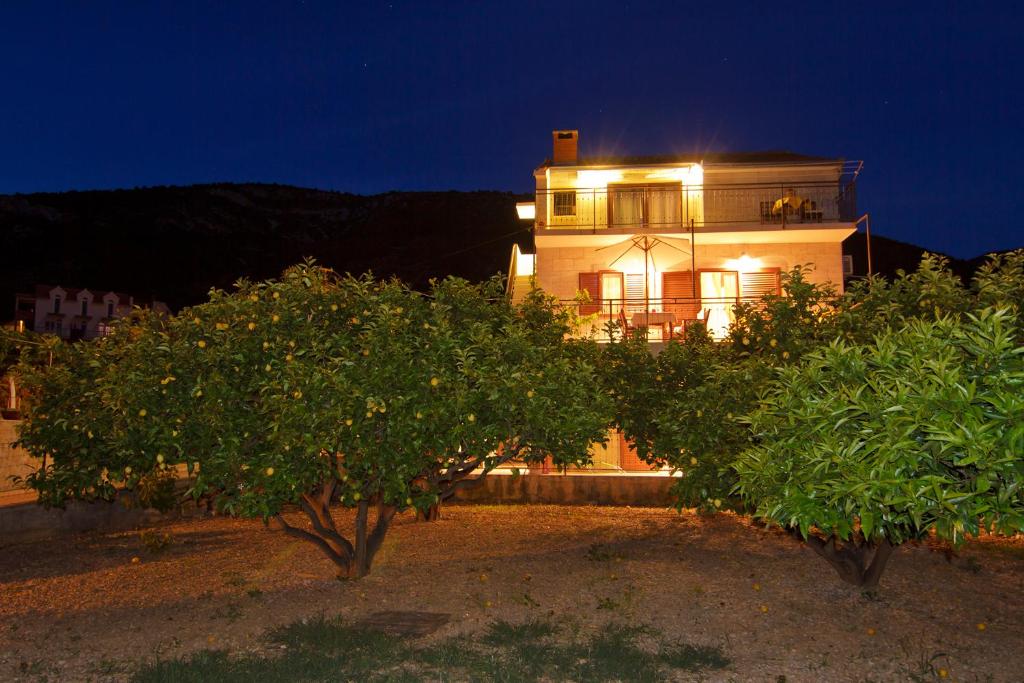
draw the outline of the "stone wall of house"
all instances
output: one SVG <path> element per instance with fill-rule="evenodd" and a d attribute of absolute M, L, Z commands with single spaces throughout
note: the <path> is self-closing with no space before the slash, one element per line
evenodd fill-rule
<path fill-rule="evenodd" d="M 39 464 L 38 460 L 28 455 L 24 450 L 14 447 L 13 443 L 17 438 L 17 426 L 21 422 L 17 420 L 0 420 L 0 493 L 17 490 L 18 488 L 10 480 L 10 476 L 19 476 L 23 477 L 35 470 Z"/>

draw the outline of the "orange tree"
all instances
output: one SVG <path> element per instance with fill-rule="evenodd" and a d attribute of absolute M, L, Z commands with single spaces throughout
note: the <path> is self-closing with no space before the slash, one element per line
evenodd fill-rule
<path fill-rule="evenodd" d="M 644 461 L 656 465 L 666 465 L 683 475 L 674 482 L 673 491 L 677 507 L 696 507 L 707 510 L 737 506 L 741 501 L 731 494 L 737 478 L 731 466 L 738 453 L 750 444 L 750 430 L 741 418 L 756 407 L 759 390 L 769 381 L 773 365 L 794 363 L 831 333 L 831 306 L 837 296 L 833 288 L 808 282 L 805 268 L 798 267 L 782 275 L 783 294 L 736 306 L 736 319 L 726 340 L 715 343 L 701 324 L 689 326 L 684 339 L 671 341 L 655 356 L 643 336 L 615 339 L 604 348 L 599 370 L 605 392 L 614 402 L 616 423 Z"/>
<path fill-rule="evenodd" d="M 1020 338 L 1019 320 L 1011 311 L 986 309 L 975 315 L 911 321 L 902 328 L 881 333 L 870 344 L 852 345 L 840 340 L 808 355 L 800 365 L 781 368 L 750 420 L 755 444 L 740 455 L 734 465 L 739 478 L 737 489 L 756 510 L 756 516 L 797 533 L 849 583 L 869 589 L 875 588 L 895 546 L 931 533 L 956 543 L 981 529 L 1012 534 L 1024 529 L 1024 351 L 1015 340 Z"/>
<path fill-rule="evenodd" d="M 729 467 L 737 452 L 749 445 L 749 429 L 739 421 L 742 415 L 755 407 L 758 384 L 769 376 L 767 366 L 737 355 L 729 345 L 715 342 L 700 324 L 689 327 L 683 340 L 669 342 L 656 356 L 642 336 L 611 341 L 602 351 L 600 373 L 603 390 L 614 403 L 614 422 L 634 447 L 639 458 L 652 465 L 667 466 L 683 475 L 674 481 L 673 492 L 677 508 L 690 507 L 712 510 L 730 506 L 730 493 L 736 477 Z"/>
<path fill-rule="evenodd" d="M 29 481 L 51 505 L 86 495 L 109 497 L 145 474 L 182 464 L 193 476 L 192 495 L 213 497 L 221 511 L 272 521 L 287 534 L 313 543 L 336 564 L 341 577 L 365 576 L 397 511 L 413 508 L 425 511 L 466 482 L 473 472 L 485 474 L 503 463 L 553 458 L 559 464 L 587 462 L 591 444 L 604 438 L 607 401 L 595 396 L 592 342 L 566 341 L 566 318 L 538 293 L 516 307 L 503 298 L 499 282 L 476 285 L 452 278 L 434 283 L 428 295 L 417 294 L 398 282 L 338 276 L 311 263 L 290 268 L 279 281 L 239 284 L 234 293 L 212 292 L 210 301 L 166 320 L 141 316 L 113 337 L 68 353 L 70 362 L 30 376 L 42 395 L 50 397 L 27 415 L 20 442 L 34 454 L 50 453 L 50 463 Z M 344 537 L 329 512 L 332 501 L 356 510 L 353 538 Z M 288 522 L 280 513 L 288 505 L 297 505 L 309 519 L 309 527 Z M 74 414 L 72 395 L 85 396 Z"/>

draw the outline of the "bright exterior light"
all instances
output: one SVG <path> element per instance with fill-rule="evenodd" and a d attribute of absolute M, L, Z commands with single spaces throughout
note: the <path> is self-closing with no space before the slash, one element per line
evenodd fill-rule
<path fill-rule="evenodd" d="M 519 220 L 534 220 L 536 215 L 535 202 L 519 202 L 515 205 Z"/>
<path fill-rule="evenodd" d="M 761 259 L 753 258 L 743 253 L 739 258 L 727 260 L 724 265 L 725 269 L 741 272 L 747 272 L 761 269 L 763 266 Z"/>
<path fill-rule="evenodd" d="M 683 185 L 688 187 L 699 186 L 703 185 L 703 170 L 700 164 L 693 164 L 689 166 L 666 169 L 662 169 L 646 174 L 645 179 L 660 181 L 680 181 Z"/>
<path fill-rule="evenodd" d="M 615 182 L 623 180 L 623 172 L 620 170 L 582 170 L 577 173 L 576 187 L 583 189 L 598 189 L 606 187 L 611 182 Z"/>

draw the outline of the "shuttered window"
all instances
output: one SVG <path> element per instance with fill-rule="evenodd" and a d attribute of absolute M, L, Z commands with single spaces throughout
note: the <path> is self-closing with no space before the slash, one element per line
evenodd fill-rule
<path fill-rule="evenodd" d="M 580 315 L 588 315 L 596 313 L 600 310 L 600 301 L 599 274 L 595 272 L 579 273 L 579 291 L 588 293 L 591 303 L 580 305 Z"/>
<path fill-rule="evenodd" d="M 644 275 L 629 273 L 625 275 L 625 297 L 627 301 L 627 312 L 643 312 L 645 309 L 644 284 Z"/>
<path fill-rule="evenodd" d="M 740 272 L 740 291 L 742 299 L 748 303 L 758 303 L 767 294 L 780 295 L 780 268 L 770 268 L 756 271 Z"/>
<path fill-rule="evenodd" d="M 580 315 L 599 313 L 617 315 L 623 308 L 624 299 L 627 295 L 624 290 L 626 286 L 623 273 L 616 271 L 607 271 L 579 273 L 579 291 L 586 291 L 590 297 L 591 303 L 580 305 Z M 640 284 L 639 307 L 643 307 L 642 274 Z"/>
<path fill-rule="evenodd" d="M 662 273 L 662 287 L 663 307 L 665 311 L 674 313 L 679 320 L 691 320 L 696 318 L 700 308 L 700 304 L 695 291 L 693 273 L 688 271 Z"/>

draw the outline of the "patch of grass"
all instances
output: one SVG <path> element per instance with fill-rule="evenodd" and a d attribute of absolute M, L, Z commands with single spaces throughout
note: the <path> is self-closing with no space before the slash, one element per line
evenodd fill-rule
<path fill-rule="evenodd" d="M 496 620 L 489 625 L 487 631 L 480 639 L 483 644 L 501 647 L 518 647 L 542 638 L 554 635 L 556 631 L 555 626 L 549 622 L 535 619 L 521 624 L 515 624 L 502 620 Z"/>
<path fill-rule="evenodd" d="M 619 560 L 624 559 L 624 555 L 618 552 L 614 551 L 611 547 L 606 544 L 600 543 L 596 543 L 589 546 L 585 556 L 588 561 L 599 562 L 605 562 L 613 560 Z"/>
<path fill-rule="evenodd" d="M 240 619 L 243 614 L 241 606 L 235 603 L 229 603 L 223 607 L 216 610 L 213 614 L 214 618 L 226 619 L 229 623 L 233 623 L 239 619 Z"/>
<path fill-rule="evenodd" d="M 641 682 L 666 680 L 681 670 L 692 672 L 726 667 L 728 660 L 719 648 L 665 642 L 648 626 L 610 624 L 590 636 L 562 638 L 558 627 L 550 622 L 536 619 L 518 624 L 500 620 L 493 622 L 481 636 L 450 640 L 419 648 L 401 638 L 353 627 L 338 620 L 320 616 L 273 630 L 265 636 L 268 643 L 282 647 L 284 653 L 277 657 L 257 656 L 231 657 L 220 651 L 204 651 L 184 660 L 158 661 L 139 670 L 132 680 L 142 683 L 162 683 L 218 680 L 241 683 L 291 681 L 349 680 L 383 683 L 428 680 L 468 680 L 492 683 L 515 683 L 540 680 L 561 681 L 620 681 Z"/>

